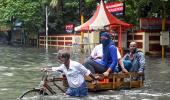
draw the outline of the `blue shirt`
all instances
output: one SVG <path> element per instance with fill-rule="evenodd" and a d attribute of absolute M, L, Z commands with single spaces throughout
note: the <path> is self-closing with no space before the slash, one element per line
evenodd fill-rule
<path fill-rule="evenodd" d="M 113 73 L 115 71 L 115 67 L 116 67 L 118 61 L 117 54 L 117 48 L 113 45 L 107 45 L 107 46 L 103 48 L 103 57 L 101 61 L 95 61 L 98 63 L 102 65 L 106 68 L 111 68 Z"/>

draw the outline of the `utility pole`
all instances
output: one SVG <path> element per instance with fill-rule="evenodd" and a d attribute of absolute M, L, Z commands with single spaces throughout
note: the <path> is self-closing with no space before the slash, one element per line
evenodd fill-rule
<path fill-rule="evenodd" d="M 46 4 L 46 50 L 48 50 L 48 6 Z"/>
<path fill-rule="evenodd" d="M 166 0 L 162 0 L 162 7 L 163 5 L 162 12 L 162 34 L 160 35 L 164 35 L 165 30 L 166 18 L 165 4 L 165 1 L 168 1 Z M 164 60 L 165 56 L 165 45 L 162 45 L 162 63 L 166 62 L 165 61 L 165 58 Z"/>

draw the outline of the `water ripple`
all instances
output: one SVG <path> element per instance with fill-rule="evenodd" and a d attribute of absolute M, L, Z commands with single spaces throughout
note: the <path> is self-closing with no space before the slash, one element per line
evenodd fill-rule
<path fill-rule="evenodd" d="M 58 66 L 59 64 L 56 60 L 55 58 L 57 50 L 56 49 L 52 50 L 52 49 L 47 52 L 46 54 L 45 49 L 41 48 L 23 48 L 19 47 L 0 46 L 0 58 L 1 56 L 0 63 L 0 99 L 5 100 L 14 100 L 25 91 L 34 87 L 38 86 L 39 82 L 41 79 L 41 75 L 40 68 L 46 66 Z M 170 60 L 167 60 L 167 63 L 162 64 L 161 59 L 162 58 L 150 57 L 146 56 L 145 80 L 143 88 L 127 90 L 107 91 L 96 93 L 98 92 L 92 93 L 90 92 L 88 96 L 84 98 L 72 98 L 61 95 L 56 95 L 48 97 L 44 97 L 44 100 L 170 100 L 170 70 L 169 68 L 170 64 Z M 72 59 L 77 61 L 84 60 L 81 53 L 76 53 L 71 55 Z M 36 100 L 34 99 L 27 99 L 30 100 Z M 89 55 L 84 55 L 87 56 Z"/>
<path fill-rule="evenodd" d="M 13 73 L 2 73 L 2 75 L 9 76 L 13 76 Z"/>

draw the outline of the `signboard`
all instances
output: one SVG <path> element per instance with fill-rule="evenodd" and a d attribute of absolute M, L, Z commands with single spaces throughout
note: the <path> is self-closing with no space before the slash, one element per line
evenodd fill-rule
<path fill-rule="evenodd" d="M 108 3 L 107 2 L 106 7 L 110 13 L 111 12 L 113 15 L 120 16 L 118 15 L 123 15 L 124 11 L 124 4 L 121 2 L 110 2 L 112 3 Z"/>
<path fill-rule="evenodd" d="M 161 32 L 160 39 L 160 45 L 169 45 L 169 31 L 165 31 L 167 32 Z"/>
<path fill-rule="evenodd" d="M 162 19 L 160 18 L 141 18 L 140 21 L 140 29 L 147 30 L 161 30 L 162 28 Z M 166 19 L 165 27 L 166 29 L 170 28 L 170 19 Z"/>
<path fill-rule="evenodd" d="M 74 27 L 74 25 L 72 24 L 66 24 L 65 27 L 66 32 L 69 33 L 73 33 Z"/>
<path fill-rule="evenodd" d="M 109 3 L 106 3 L 105 5 L 107 9 L 112 15 L 117 16 L 123 15 L 124 11 L 124 4 L 121 2 L 113 2 Z M 99 7 L 98 5 L 97 7 Z"/>

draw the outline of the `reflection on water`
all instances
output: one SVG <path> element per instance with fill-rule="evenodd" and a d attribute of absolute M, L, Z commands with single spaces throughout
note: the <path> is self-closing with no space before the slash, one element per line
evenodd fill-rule
<path fill-rule="evenodd" d="M 47 54 L 45 50 L 46 49 L 28 48 L 12 47 L 4 46 L 0 46 L 0 100 L 14 100 L 23 92 L 29 89 L 38 85 L 41 78 L 41 73 L 39 69 L 44 66 L 56 66 L 60 65 L 55 61 L 55 56 L 57 52 L 57 50 L 53 49 L 54 50 L 49 50 Z M 111 99 L 118 100 L 169 100 L 170 98 L 170 70 L 169 65 L 170 67 L 170 62 L 169 58 L 166 59 L 167 63 L 163 64 L 161 62 L 161 58 L 151 57 L 146 57 L 146 67 L 145 76 L 146 78 L 144 87 L 138 89 L 124 90 L 118 90 L 114 91 L 112 90 L 101 92 L 90 92 L 88 97 L 83 98 L 85 100 L 107 100 Z M 61 99 L 71 100 L 76 99 L 68 97 L 62 95 L 64 94 L 58 94 L 56 95 L 47 97 L 46 96 L 44 100 L 56 100 L 57 96 L 57 100 L 63 100 Z M 73 59 L 78 61 L 81 55 L 78 53 L 72 54 Z M 82 99 L 82 98 L 75 98 L 77 99 Z M 30 99 L 28 100 L 32 100 L 34 99 Z"/>

